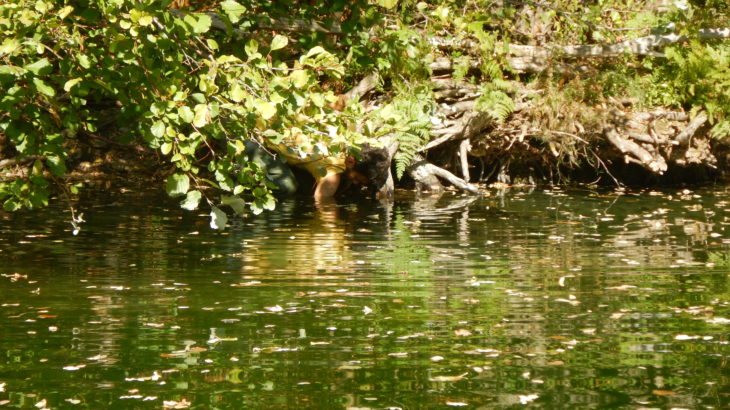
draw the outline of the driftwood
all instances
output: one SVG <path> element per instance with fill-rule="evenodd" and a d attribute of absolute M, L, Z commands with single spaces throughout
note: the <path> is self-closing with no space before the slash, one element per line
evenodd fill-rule
<path fill-rule="evenodd" d="M 416 187 L 419 192 L 424 192 L 439 193 L 444 190 L 438 178 L 443 178 L 452 185 L 464 191 L 474 194 L 480 194 L 479 189 L 444 169 L 436 166 L 427 161 L 420 156 L 416 156 L 412 164 L 408 167 L 407 171 L 412 178 L 416 181 Z"/>

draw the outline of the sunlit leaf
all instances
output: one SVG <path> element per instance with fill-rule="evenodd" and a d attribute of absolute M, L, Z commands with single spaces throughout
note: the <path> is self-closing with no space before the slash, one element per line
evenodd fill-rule
<path fill-rule="evenodd" d="M 257 111 L 261 116 L 264 120 L 268 120 L 273 117 L 276 113 L 276 107 L 272 104 L 268 102 L 264 101 L 259 101 L 255 107 Z"/>
<path fill-rule="evenodd" d="M 288 43 L 288 38 L 285 36 L 280 35 L 276 35 L 272 40 L 270 48 L 271 52 L 285 47 Z"/>
<path fill-rule="evenodd" d="M 295 70 L 290 75 L 292 79 L 293 85 L 297 88 L 304 88 L 308 84 L 309 80 L 309 73 L 305 70 Z"/>
<path fill-rule="evenodd" d="M 237 2 L 232 0 L 226 0 L 220 3 L 221 8 L 223 9 L 228 17 L 231 21 L 234 25 L 239 20 L 241 15 L 247 10 L 244 6 Z"/>
<path fill-rule="evenodd" d="M 389 9 L 390 9 L 396 6 L 398 2 L 398 0 L 376 0 L 377 4 L 382 7 Z"/>
<path fill-rule="evenodd" d="M 52 67 L 48 59 L 46 58 L 42 58 L 32 63 L 24 66 L 25 69 L 37 75 L 46 75 L 51 71 Z"/>
<path fill-rule="evenodd" d="M 198 206 L 202 196 L 201 192 L 197 190 L 192 190 L 187 192 L 186 198 L 181 202 L 180 206 L 184 209 L 191 210 L 195 210 Z"/>
<path fill-rule="evenodd" d="M 58 15 L 59 19 L 63 20 L 64 19 L 74 10 L 74 7 L 70 6 L 66 6 L 59 10 Z"/>
<path fill-rule="evenodd" d="M 150 130 L 152 134 L 153 135 L 158 138 L 164 137 L 163 136 L 165 132 L 166 128 L 166 127 L 163 121 L 159 120 L 157 120 L 152 126 Z"/>
<path fill-rule="evenodd" d="M 209 108 L 207 104 L 197 104 L 194 108 L 194 118 L 193 125 L 199 128 L 204 126 L 208 123 L 210 119 L 210 115 Z"/>
<path fill-rule="evenodd" d="M 212 22 L 211 17 L 205 14 L 199 13 L 192 13 L 188 14 L 184 17 L 184 21 L 192 27 L 194 33 L 199 34 L 205 33 L 210 29 Z"/>
<path fill-rule="evenodd" d="M 80 78 L 75 78 L 65 82 L 64 87 L 63 87 L 66 92 L 68 92 L 77 84 L 83 80 Z"/>
<path fill-rule="evenodd" d="M 51 97 L 55 96 L 55 90 L 41 79 L 40 78 L 34 77 L 32 80 L 37 90 L 41 93 L 49 97 Z"/>
<path fill-rule="evenodd" d="M 221 204 L 226 205 L 232 208 L 237 215 L 243 215 L 245 211 L 245 201 L 241 198 L 237 196 L 225 195 L 221 197 Z"/>
<path fill-rule="evenodd" d="M 190 183 L 189 178 L 186 174 L 177 173 L 167 177 L 166 190 L 169 196 L 174 197 L 185 195 L 188 192 Z"/>
<path fill-rule="evenodd" d="M 210 228 L 218 230 L 224 230 L 226 226 L 228 219 L 226 213 L 219 209 L 218 207 L 213 206 L 210 215 L 211 219 L 210 224 Z"/>

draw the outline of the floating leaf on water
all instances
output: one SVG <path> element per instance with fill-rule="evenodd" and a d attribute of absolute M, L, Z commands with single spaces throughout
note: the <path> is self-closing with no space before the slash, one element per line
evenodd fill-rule
<path fill-rule="evenodd" d="M 574 306 L 576 306 L 580 304 L 582 302 L 575 300 L 564 299 L 560 298 L 561 299 L 555 299 L 556 302 L 559 302 L 568 303 Z"/>
<path fill-rule="evenodd" d="M 693 340 L 700 339 L 700 336 L 692 336 L 684 334 L 679 334 L 674 337 L 675 340 Z"/>
<path fill-rule="evenodd" d="M 653 389 L 652 394 L 659 396 L 671 396 L 676 395 L 676 392 L 667 390 L 654 390 Z"/>
<path fill-rule="evenodd" d="M 391 352 L 393 353 L 388 353 L 388 356 L 393 357 L 399 358 L 403 358 L 408 356 L 408 352 Z"/>
<path fill-rule="evenodd" d="M 190 407 L 191 403 L 187 401 L 187 400 L 183 398 L 182 400 L 178 401 L 171 400 L 167 401 L 163 401 L 163 408 L 166 409 L 182 409 Z"/>
<path fill-rule="evenodd" d="M 472 336 L 472 332 L 466 329 L 456 329 L 454 332 L 455 335 L 461 337 L 465 337 Z"/>
<path fill-rule="evenodd" d="M 527 404 L 540 397 L 536 394 L 530 394 L 528 395 L 519 395 L 518 397 L 521 405 L 522 404 Z"/>
<path fill-rule="evenodd" d="M 260 281 L 252 280 L 252 281 L 240 283 L 236 283 L 229 285 L 232 287 L 245 287 L 257 285 L 262 283 Z"/>
<path fill-rule="evenodd" d="M 436 382 L 454 382 L 459 381 L 465 378 L 468 374 L 468 372 L 459 375 L 451 376 L 437 376 L 429 377 L 429 381 Z"/>
<path fill-rule="evenodd" d="M 610 290 L 623 290 L 634 289 L 637 287 L 633 285 L 629 285 L 623 284 L 625 285 L 614 286 L 605 288 L 605 289 Z"/>

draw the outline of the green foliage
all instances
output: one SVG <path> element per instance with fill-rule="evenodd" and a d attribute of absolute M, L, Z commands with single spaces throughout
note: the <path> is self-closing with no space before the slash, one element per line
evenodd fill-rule
<path fill-rule="evenodd" d="M 109 101 L 116 102 L 122 109 L 111 113 L 127 133 L 126 140 L 140 138 L 174 164 L 178 171 L 167 181 L 167 193 L 185 198 L 180 206 L 194 210 L 203 198 L 214 208 L 218 202 L 200 190 L 207 188 L 248 199 L 251 210 L 256 213 L 273 207 L 275 202 L 263 171 L 245 159 L 243 139 L 278 142 L 292 135 L 292 129 L 306 130 L 312 144 L 334 145 L 332 152 L 343 149 L 353 137 L 349 117 L 340 115 L 328 106 L 337 96 L 321 87 L 328 81 L 337 81 L 345 72 L 337 56 L 320 46 L 302 50 L 299 59 L 288 54 L 289 38 L 281 34 L 243 41 L 232 41 L 233 31 L 212 30 L 212 17 L 201 13 L 173 14 L 153 1 L 118 0 L 113 2 L 90 0 L 79 4 L 36 0 L 11 0 L 0 5 L 0 130 L 21 159 L 39 157 L 28 176 L 0 183 L 0 198 L 6 209 L 33 208 L 48 203 L 50 178 L 62 178 L 66 171 L 67 143 L 79 133 L 95 132 L 99 121 L 110 115 Z M 244 6 L 233 0 L 222 2 L 220 13 L 233 28 L 246 25 Z"/>
<path fill-rule="evenodd" d="M 676 46 L 670 47 L 666 50 L 667 62 L 654 71 L 652 78 L 652 88 L 648 96 L 650 103 L 688 108 L 695 115 L 701 112 L 705 112 L 713 125 L 710 134 L 714 137 L 720 139 L 730 137 L 730 44 L 725 43 L 715 44 L 707 44 L 693 41 L 687 46 Z"/>
<path fill-rule="evenodd" d="M 486 112 L 496 121 L 502 123 L 514 111 L 515 107 L 514 101 L 507 93 L 512 87 L 511 82 L 496 79 L 490 82 L 485 82 L 481 87 L 481 95 L 476 101 L 475 109 Z"/>
<path fill-rule="evenodd" d="M 402 177 L 405 170 L 411 163 L 417 151 L 429 141 L 432 127 L 432 114 L 435 104 L 430 87 L 424 85 L 418 86 L 411 86 L 403 84 L 393 100 L 379 109 L 373 112 L 367 124 L 370 129 L 368 133 L 373 137 L 388 135 L 399 144 L 398 152 L 395 157 L 396 173 L 398 178 Z"/>

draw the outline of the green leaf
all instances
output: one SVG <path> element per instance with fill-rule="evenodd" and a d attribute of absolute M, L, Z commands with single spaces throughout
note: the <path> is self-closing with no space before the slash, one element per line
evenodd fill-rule
<path fill-rule="evenodd" d="M 10 54 L 12 53 L 19 48 L 21 44 L 17 39 L 11 38 L 6 38 L 0 45 L 0 56 L 1 56 L 5 54 Z"/>
<path fill-rule="evenodd" d="M 292 80 L 293 84 L 296 88 L 303 88 L 308 84 L 309 80 L 309 73 L 305 70 L 294 70 L 290 76 Z"/>
<path fill-rule="evenodd" d="M 168 155 L 171 151 L 173 147 L 173 144 L 169 142 L 166 142 L 160 145 L 160 150 L 163 155 Z"/>
<path fill-rule="evenodd" d="M 194 118 L 193 125 L 199 128 L 204 126 L 209 123 L 210 117 L 209 108 L 207 104 L 197 104 L 194 108 Z"/>
<path fill-rule="evenodd" d="M 31 64 L 24 66 L 25 69 L 37 75 L 45 75 L 51 72 L 52 66 L 47 58 L 42 58 Z"/>
<path fill-rule="evenodd" d="M 248 56 L 248 60 L 250 60 L 254 58 L 260 57 L 260 54 L 257 53 L 259 45 L 257 41 L 253 39 L 250 39 L 246 44 L 244 48 L 244 50 L 247 56 Z"/>
<path fill-rule="evenodd" d="M 267 195 L 264 201 L 263 208 L 267 210 L 272 211 L 274 210 L 276 205 L 275 198 L 271 195 Z"/>
<path fill-rule="evenodd" d="M 22 75 L 26 73 L 26 70 L 20 67 L 9 65 L 0 65 L 0 74 L 18 76 Z"/>
<path fill-rule="evenodd" d="M 227 15 L 231 22 L 235 24 L 239 20 L 241 15 L 247 11 L 245 7 L 237 2 L 232 0 L 227 0 L 222 2 L 221 2 L 220 6 L 224 11 Z"/>
<path fill-rule="evenodd" d="M 150 15 L 145 15 L 139 18 L 138 24 L 141 26 L 147 26 L 151 25 L 153 21 L 153 17 Z"/>
<path fill-rule="evenodd" d="M 283 48 L 288 44 L 288 38 L 285 36 L 280 35 L 276 35 L 272 40 L 270 50 L 273 51 Z"/>
<path fill-rule="evenodd" d="M 66 92 L 70 92 L 71 89 L 77 84 L 83 80 L 80 78 L 73 78 L 75 79 L 68 80 L 64 85 L 64 87 L 63 87 Z"/>
<path fill-rule="evenodd" d="M 237 84 L 235 84 L 231 89 L 230 93 L 230 97 L 232 101 L 237 102 L 241 102 L 246 96 L 246 92 Z"/>
<path fill-rule="evenodd" d="M 157 120 L 152 126 L 150 130 L 153 135 L 158 138 L 162 138 L 164 136 L 166 129 L 166 127 L 163 121 L 159 120 Z"/>
<path fill-rule="evenodd" d="M 42 80 L 40 78 L 34 77 L 32 80 L 37 90 L 41 93 L 49 97 L 51 97 L 55 96 L 55 91 L 52 87 L 48 85 Z"/>
<path fill-rule="evenodd" d="M 3 207 L 4 210 L 10 212 L 15 211 L 21 208 L 22 206 L 20 202 L 15 198 L 10 198 L 4 202 Z"/>
<path fill-rule="evenodd" d="M 255 105 L 256 109 L 264 120 L 268 120 L 273 117 L 276 113 L 276 107 L 272 104 L 268 102 L 259 100 Z"/>
<path fill-rule="evenodd" d="M 210 228 L 218 230 L 224 230 L 226 226 L 228 218 L 226 214 L 221 210 L 217 207 L 213 206 L 210 215 L 211 219 L 210 224 Z"/>
<path fill-rule="evenodd" d="M 174 197 L 185 195 L 189 189 L 189 178 L 186 174 L 177 173 L 172 175 L 167 178 L 166 189 L 169 196 Z"/>
<path fill-rule="evenodd" d="M 397 5 L 398 1 L 399 0 L 376 0 L 377 4 L 387 9 L 391 9 Z"/>
<path fill-rule="evenodd" d="M 221 204 L 226 205 L 231 207 L 237 215 L 242 216 L 245 211 L 245 202 L 241 197 L 235 196 L 226 195 L 221 197 Z"/>
<path fill-rule="evenodd" d="M 46 157 L 46 163 L 51 172 L 56 176 L 60 176 L 66 173 L 66 169 L 65 162 L 60 156 L 54 155 L 50 155 Z"/>
<path fill-rule="evenodd" d="M 212 23 L 212 19 L 208 15 L 199 13 L 193 13 L 185 16 L 184 21 L 191 26 L 195 34 L 199 34 L 206 33 L 210 28 Z"/>
<path fill-rule="evenodd" d="M 187 193 L 186 198 L 182 201 L 181 201 L 180 205 L 183 209 L 192 210 L 196 210 L 202 197 L 201 191 L 196 190 L 192 190 Z"/>
<path fill-rule="evenodd" d="M 183 121 L 187 123 L 191 123 L 194 121 L 195 117 L 193 111 L 190 107 L 187 106 L 183 106 L 178 108 L 178 114 Z"/>
<path fill-rule="evenodd" d="M 70 6 L 66 6 L 59 10 L 58 15 L 59 19 L 63 20 L 64 19 L 74 10 L 74 7 Z"/>
<path fill-rule="evenodd" d="M 84 68 L 88 69 L 91 68 L 91 62 L 88 56 L 84 54 L 78 56 L 78 61 L 80 65 Z"/>

